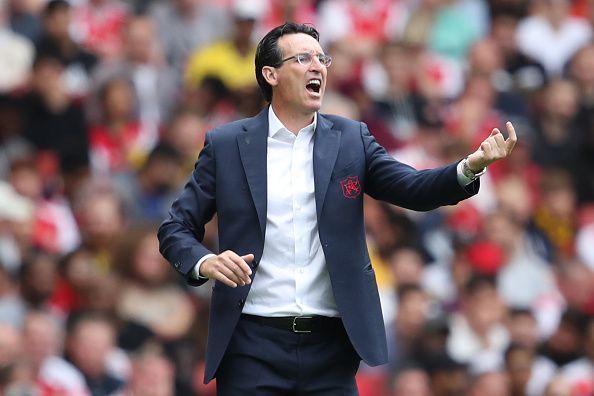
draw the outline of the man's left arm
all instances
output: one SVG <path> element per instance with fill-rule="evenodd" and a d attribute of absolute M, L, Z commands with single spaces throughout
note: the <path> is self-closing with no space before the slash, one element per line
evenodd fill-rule
<path fill-rule="evenodd" d="M 377 199 L 383 200 L 402 207 L 419 211 L 431 210 L 444 205 L 452 205 L 477 193 L 479 185 L 478 177 L 485 168 L 495 161 L 509 156 L 517 139 L 512 124 L 508 122 L 507 127 L 509 136 L 506 140 L 497 128 L 493 129 L 490 135 L 483 141 L 478 149 L 463 160 L 459 162 L 435 169 L 417 170 L 396 160 L 386 152 L 384 148 L 377 143 L 364 124 L 362 124 L 362 137 L 365 148 L 366 158 L 366 171 L 365 192 Z"/>

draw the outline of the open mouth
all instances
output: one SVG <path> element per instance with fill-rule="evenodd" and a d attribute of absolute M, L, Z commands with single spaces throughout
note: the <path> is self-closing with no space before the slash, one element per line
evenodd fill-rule
<path fill-rule="evenodd" d="M 321 80 L 317 79 L 310 79 L 306 85 L 306 87 L 307 91 L 311 93 L 316 95 L 320 93 L 321 85 Z"/>

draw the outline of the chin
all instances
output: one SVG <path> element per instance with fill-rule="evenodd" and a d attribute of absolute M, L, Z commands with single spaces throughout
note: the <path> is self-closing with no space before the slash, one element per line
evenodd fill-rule
<path fill-rule="evenodd" d="M 311 112 L 313 113 L 318 111 L 321 109 L 322 103 L 321 98 L 319 101 L 311 102 L 306 105 L 306 109 Z"/>

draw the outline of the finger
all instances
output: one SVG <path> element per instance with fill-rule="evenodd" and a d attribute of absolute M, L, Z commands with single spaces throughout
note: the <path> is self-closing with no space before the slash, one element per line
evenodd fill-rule
<path fill-rule="evenodd" d="M 253 262 L 254 258 L 255 258 L 253 254 L 242 255 L 241 258 L 245 265 L 242 265 L 242 267 L 246 273 L 246 274 L 251 275 L 252 272 L 249 264 Z"/>
<path fill-rule="evenodd" d="M 251 282 L 251 280 L 247 274 L 243 270 L 240 266 L 240 262 L 244 262 L 238 255 L 237 258 L 232 258 L 226 257 L 224 264 L 224 269 L 221 267 L 221 271 L 230 279 L 239 284 L 237 285 L 243 286 L 246 284 Z"/>
<path fill-rule="evenodd" d="M 246 284 L 242 277 L 236 273 L 241 271 L 235 271 L 233 262 L 229 261 L 224 261 L 218 270 L 219 273 L 236 284 L 242 286 Z"/>
<path fill-rule="evenodd" d="M 505 157 L 507 154 L 507 148 L 503 135 L 500 133 L 496 135 L 491 138 L 495 141 L 494 145 L 500 157 Z"/>
<path fill-rule="evenodd" d="M 214 277 L 214 279 L 230 287 L 235 288 L 237 287 L 237 283 L 231 280 L 221 273 L 219 272 L 217 272 Z"/>
<path fill-rule="evenodd" d="M 480 147 L 483 152 L 485 158 L 491 158 L 492 154 L 492 150 L 493 152 L 489 139 L 486 140 L 482 142 Z"/>
<path fill-rule="evenodd" d="M 224 252 L 224 256 L 233 262 L 244 272 L 247 277 L 253 273 L 248 263 L 252 262 L 254 258 L 254 254 L 250 254 L 242 256 L 237 255 L 235 252 L 231 251 Z"/>
<path fill-rule="evenodd" d="M 497 128 L 493 128 L 493 129 L 490 134 L 489 137 L 494 136 L 501 133 L 499 129 Z"/>
<path fill-rule="evenodd" d="M 509 155 L 513 149 L 517 141 L 517 136 L 515 130 L 512 123 L 509 120 L 506 124 L 507 130 L 509 135 L 507 140 L 506 141 L 506 146 L 507 152 Z"/>

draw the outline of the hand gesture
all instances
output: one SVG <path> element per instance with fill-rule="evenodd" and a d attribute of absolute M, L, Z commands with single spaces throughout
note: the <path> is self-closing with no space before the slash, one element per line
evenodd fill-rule
<path fill-rule="evenodd" d="M 241 256 L 230 250 L 228 250 L 218 255 L 207 259 L 200 265 L 200 275 L 208 278 L 218 280 L 226 285 L 234 288 L 239 285 L 243 286 L 251 283 L 251 277 L 252 271 L 248 264 L 254 260 L 254 255 L 252 254 Z"/>
<path fill-rule="evenodd" d="M 468 166 L 472 171 L 477 173 L 495 161 L 508 157 L 511 153 L 517 141 L 517 137 L 512 123 L 509 120 L 506 124 L 506 126 L 508 133 L 508 137 L 506 140 L 498 128 L 494 128 L 488 138 L 484 140 L 476 151 L 468 156 Z"/>

